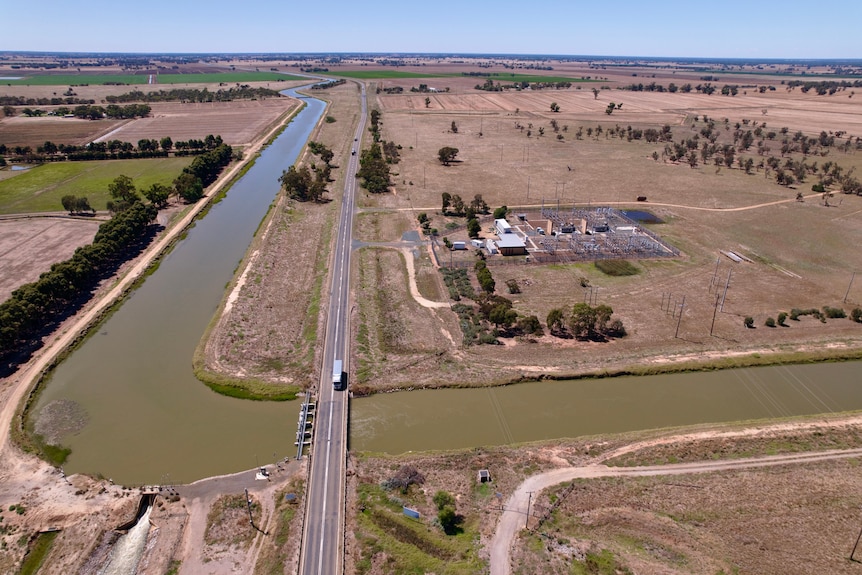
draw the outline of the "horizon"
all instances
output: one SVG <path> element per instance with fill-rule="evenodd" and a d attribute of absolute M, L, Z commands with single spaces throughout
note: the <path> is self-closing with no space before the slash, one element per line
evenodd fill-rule
<path fill-rule="evenodd" d="M 862 65 L 862 58 L 786 58 L 665 56 L 593 54 L 492 53 L 462 52 L 406 52 L 402 51 L 382 52 L 347 52 L 343 51 L 287 52 L 228 52 L 224 51 L 204 52 L 181 52 L 159 51 L 155 52 L 121 51 L 116 52 L 100 51 L 66 51 L 4 50 L 0 49 L 0 56 L 64 57 L 77 58 L 87 57 L 94 58 L 113 58 L 125 56 L 158 58 L 163 57 L 229 58 L 234 57 L 282 57 L 287 60 L 293 57 L 352 57 L 356 58 L 371 57 L 433 58 L 499 58 L 533 60 L 553 60 L 582 62 L 595 61 L 632 61 L 633 65 L 639 62 L 695 63 L 774 64 L 842 64 Z"/>
<path fill-rule="evenodd" d="M 719 7 L 673 0 L 654 7 L 635 0 L 620 0 L 610 7 L 580 1 L 548 2 L 539 10 L 524 10 L 524 4 L 509 0 L 475 0 L 452 10 L 420 6 L 404 6 L 391 0 L 378 0 L 370 4 L 333 0 L 323 9 L 306 3 L 289 6 L 264 0 L 254 0 L 239 7 L 225 0 L 211 0 L 205 5 L 153 0 L 144 7 L 93 0 L 86 10 L 72 10 L 58 0 L 47 0 L 40 5 L 40 13 L 49 17 L 20 17 L 5 28 L 0 52 L 109 54 L 496 54 L 529 56 L 595 54 L 644 54 L 638 58 L 676 58 L 798 60 L 854 60 L 862 58 L 862 47 L 856 39 L 856 23 L 862 20 L 862 3 L 848 3 L 844 0 L 823 0 L 814 8 L 801 0 L 754 3 L 743 0 L 727 0 Z"/>

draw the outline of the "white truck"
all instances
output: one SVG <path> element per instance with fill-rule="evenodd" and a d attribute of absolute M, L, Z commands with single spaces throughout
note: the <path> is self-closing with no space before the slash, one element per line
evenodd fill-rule
<path fill-rule="evenodd" d="M 339 359 L 334 360 L 332 382 L 335 390 L 339 390 L 343 389 L 343 361 Z"/>

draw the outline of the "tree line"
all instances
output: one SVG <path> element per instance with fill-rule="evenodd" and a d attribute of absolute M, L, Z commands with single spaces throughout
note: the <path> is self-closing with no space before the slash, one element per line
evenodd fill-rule
<path fill-rule="evenodd" d="M 278 91 L 265 88 L 257 88 L 246 85 L 239 85 L 226 89 L 222 89 L 212 92 L 205 88 L 201 89 L 186 88 L 182 89 L 161 90 L 146 92 L 135 90 L 123 94 L 106 96 L 105 100 L 110 103 L 135 102 L 171 102 L 175 101 L 186 102 L 220 102 L 244 99 L 254 99 L 270 97 L 282 97 Z"/>
<path fill-rule="evenodd" d="M 40 344 L 41 337 L 78 309 L 85 303 L 100 280 L 114 272 L 125 261 L 140 251 L 153 231 L 151 224 L 158 213 L 155 206 L 137 202 L 101 225 L 91 245 L 79 247 L 69 260 L 52 265 L 50 271 L 43 273 L 37 281 L 22 286 L 14 291 L 9 299 L 0 304 L 0 362 L 5 372 L 16 362 L 25 359 L 23 352 L 36 349 Z"/>
<path fill-rule="evenodd" d="M 146 158 L 158 157 L 195 155 L 214 149 L 223 143 L 221 136 L 208 135 L 203 139 L 192 139 L 174 142 L 171 137 L 167 136 L 157 139 L 140 139 L 136 145 L 116 139 L 104 142 L 94 142 L 81 146 L 47 141 L 34 150 L 29 146 L 20 146 L 8 147 L 4 144 L 0 144 L 0 157 L 10 154 L 20 161 L 29 163 L 63 161 L 81 161 Z"/>
<path fill-rule="evenodd" d="M 318 202 L 322 201 L 324 193 L 328 191 L 326 187 L 331 180 L 332 161 L 334 157 L 334 152 L 322 143 L 310 141 L 308 145 L 310 153 L 318 156 L 325 163 L 321 168 L 313 163 L 310 168 L 304 165 L 298 169 L 294 166 L 290 166 L 279 178 L 279 182 L 289 197 L 298 201 L 311 201 Z"/>
<path fill-rule="evenodd" d="M 0 95 L 0 106 L 45 106 L 49 105 L 53 106 L 90 105 L 95 104 L 95 100 L 78 98 L 73 96 L 57 97 L 38 97 L 40 98 L 6 95 Z M 13 114 L 6 114 L 7 116 Z"/>

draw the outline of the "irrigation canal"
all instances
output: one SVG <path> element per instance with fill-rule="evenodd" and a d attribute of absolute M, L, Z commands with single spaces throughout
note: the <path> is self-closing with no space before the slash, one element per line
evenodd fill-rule
<path fill-rule="evenodd" d="M 279 187 L 277 177 L 295 160 L 326 106 L 320 100 L 304 98 L 307 105 L 253 166 L 165 258 L 159 267 L 92 336 L 56 369 L 36 409 L 56 400 L 68 400 L 78 405 L 86 425 L 61 439 L 73 451 L 65 467 L 66 473 L 99 473 L 121 484 L 180 483 L 256 467 L 294 454 L 295 427 L 301 402 L 271 403 L 238 400 L 215 394 L 192 375 L 192 354 Z M 351 449 L 392 452 L 458 448 L 710 422 L 731 421 L 862 409 L 862 394 L 858 390 L 860 362 L 772 367 L 645 377 L 532 383 L 493 389 L 442 390 L 387 394 L 351 401 Z"/>

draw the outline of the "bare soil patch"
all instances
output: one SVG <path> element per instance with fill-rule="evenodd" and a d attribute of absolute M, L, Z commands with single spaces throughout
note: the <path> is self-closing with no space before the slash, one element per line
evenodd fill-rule
<path fill-rule="evenodd" d="M 209 134 L 221 136 L 225 142 L 233 146 L 248 145 L 275 121 L 299 105 L 296 100 L 289 98 L 269 98 L 261 100 L 240 100 L 228 102 L 196 103 L 153 103 L 151 115 L 128 122 L 103 135 L 99 140 L 110 140 L 117 139 L 136 143 L 141 139 L 159 139 L 168 135 L 175 141 L 193 139 L 203 139 Z"/>
<path fill-rule="evenodd" d="M 78 247 L 91 243 L 97 232 L 101 220 L 78 218 L 51 217 L 43 218 L 0 219 L 0 301 L 5 301 L 13 291 L 25 283 L 36 281 L 41 273 L 48 271 L 51 265 L 69 259 Z"/>
<path fill-rule="evenodd" d="M 0 142 L 11 148 L 18 146 L 36 148 L 48 141 L 65 144 L 84 145 L 113 130 L 126 121 L 102 120 L 94 121 L 72 118 L 63 118 L 52 116 L 33 117 L 19 116 L 12 117 L 0 117 Z"/>

